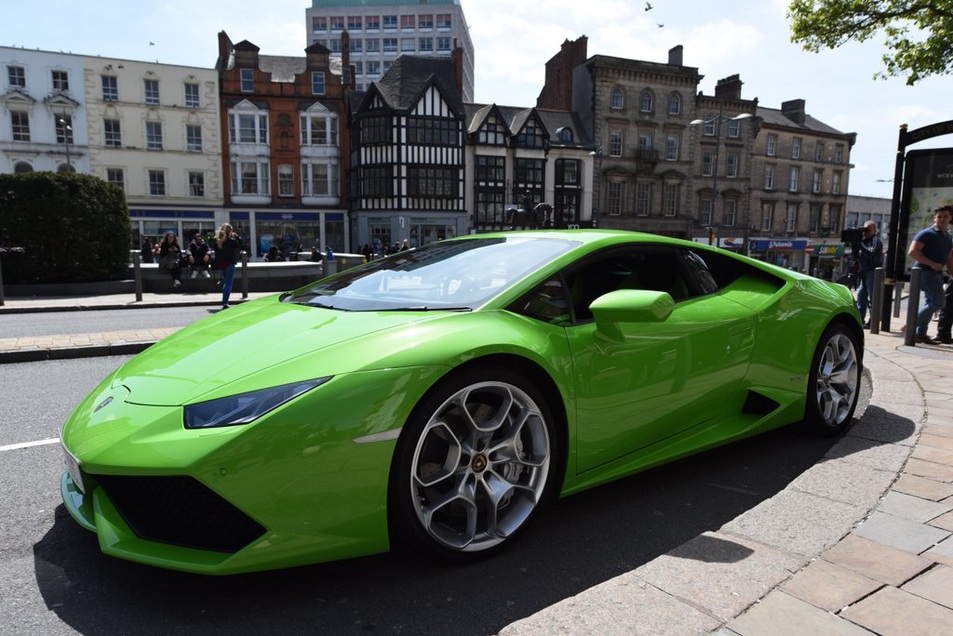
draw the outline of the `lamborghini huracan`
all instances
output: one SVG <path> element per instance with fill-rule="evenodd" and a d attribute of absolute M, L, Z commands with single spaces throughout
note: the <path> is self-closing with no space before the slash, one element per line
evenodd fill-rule
<path fill-rule="evenodd" d="M 289 292 L 244 303 L 198 321 L 150 347 L 115 370 L 74 409 L 61 432 L 66 466 L 60 486 L 65 506 L 78 523 L 97 534 L 102 552 L 146 564 L 200 573 L 225 574 L 293 566 L 407 548 L 450 559 L 473 559 L 504 549 L 527 528 L 541 505 L 690 454 L 794 422 L 817 433 L 836 436 L 850 424 L 858 399 L 863 353 L 863 329 L 848 288 L 698 243 L 626 231 L 555 230 L 472 235 L 438 242 L 371 262 Z"/>

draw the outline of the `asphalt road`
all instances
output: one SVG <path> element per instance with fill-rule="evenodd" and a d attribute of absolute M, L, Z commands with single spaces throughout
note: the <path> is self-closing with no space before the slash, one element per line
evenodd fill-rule
<path fill-rule="evenodd" d="M 468 565 L 433 563 L 408 554 L 389 554 L 273 572 L 227 577 L 208 577 L 154 569 L 101 555 L 93 534 L 78 527 L 59 501 L 60 449 L 54 441 L 69 410 L 97 381 L 125 358 L 114 357 L 0 365 L 0 592 L 3 608 L 0 634 L 186 634 L 281 634 L 318 631 L 328 634 L 493 634 L 509 623 L 649 561 L 705 531 L 712 530 L 774 494 L 823 456 L 833 441 L 804 436 L 791 427 L 716 450 L 564 499 L 539 518 L 522 540 L 494 559 Z"/>

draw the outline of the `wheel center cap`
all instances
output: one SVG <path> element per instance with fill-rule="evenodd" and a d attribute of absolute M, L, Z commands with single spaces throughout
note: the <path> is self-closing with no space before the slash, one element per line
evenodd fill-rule
<path fill-rule="evenodd" d="M 481 472 L 486 469 L 488 465 L 488 461 L 485 455 L 480 454 L 475 456 L 472 462 L 472 467 L 475 472 Z"/>

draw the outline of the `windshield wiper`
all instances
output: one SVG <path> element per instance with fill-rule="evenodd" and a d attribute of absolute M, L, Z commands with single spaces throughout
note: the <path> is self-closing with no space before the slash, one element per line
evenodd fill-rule
<path fill-rule="evenodd" d="M 431 311 L 452 311 L 459 312 L 472 311 L 472 308 L 467 306 L 451 307 L 439 307 L 417 306 L 411 306 L 409 307 L 389 307 L 377 309 L 377 311 L 418 311 L 422 312 Z"/>

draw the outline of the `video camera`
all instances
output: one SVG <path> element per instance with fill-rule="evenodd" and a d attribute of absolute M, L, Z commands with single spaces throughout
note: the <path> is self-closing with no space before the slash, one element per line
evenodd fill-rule
<path fill-rule="evenodd" d="M 862 241 L 864 237 L 864 228 L 850 228 L 842 230 L 841 235 L 841 242 L 845 245 L 849 245 L 854 252 L 858 252 L 860 249 Z"/>

